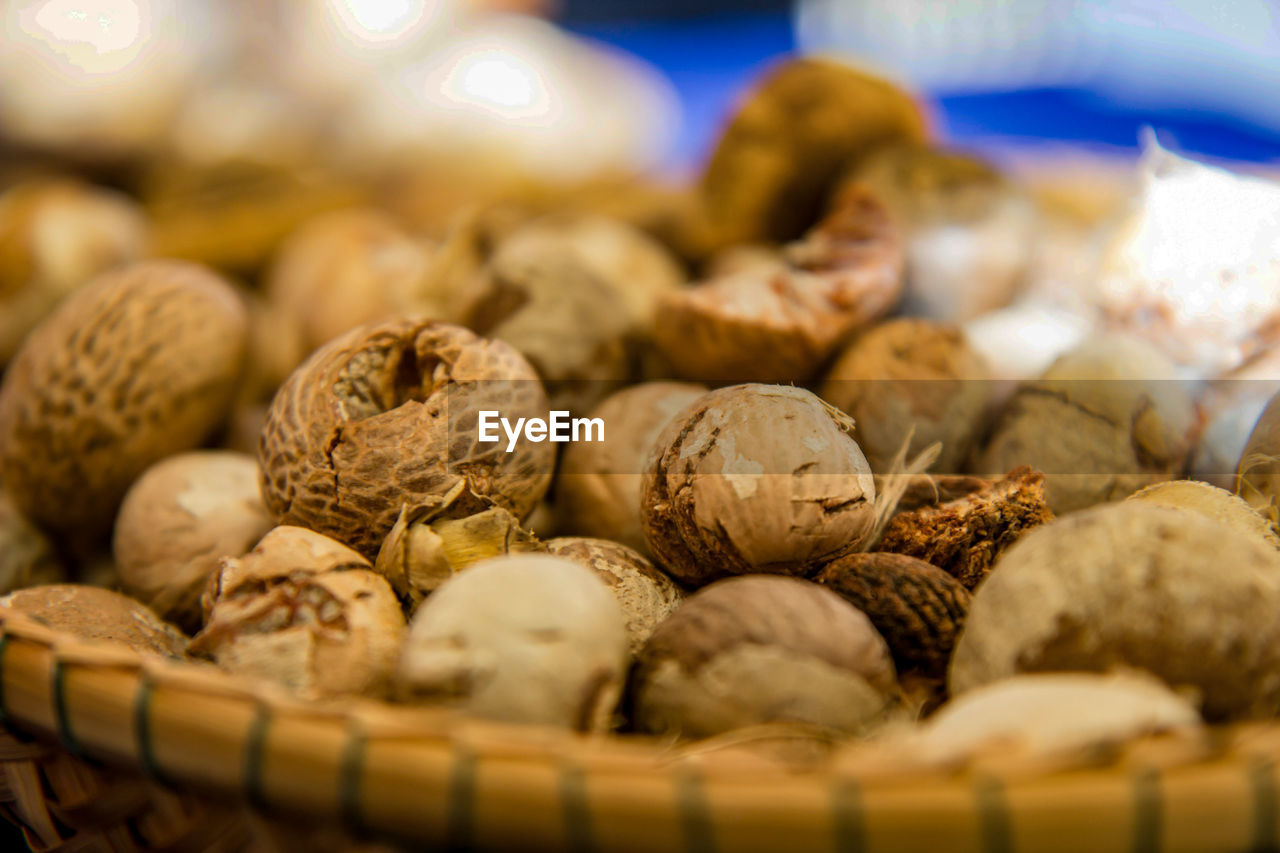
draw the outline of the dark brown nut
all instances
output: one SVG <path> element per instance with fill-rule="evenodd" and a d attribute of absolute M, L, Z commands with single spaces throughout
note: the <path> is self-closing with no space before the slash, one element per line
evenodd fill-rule
<path fill-rule="evenodd" d="M 898 697 L 896 676 L 888 648 L 867 617 L 827 589 L 797 578 L 754 576 L 724 580 L 694 594 L 656 629 L 640 655 L 634 686 L 635 724 L 644 731 L 706 737 L 745 726 L 781 722 L 806 723 L 854 733 L 864 732 L 885 719 Z"/>
<path fill-rule="evenodd" d="M 199 451 L 171 456 L 148 469 L 129 489 L 116 520 L 113 550 L 121 581 L 128 592 L 163 616 L 190 631 L 198 630 L 202 621 L 200 598 L 221 557 L 240 555 L 248 551 L 274 526 L 260 499 L 257 462 L 252 456 L 226 451 Z"/>
<path fill-rule="evenodd" d="M 589 417 L 601 419 L 607 426 L 603 441 L 571 443 L 565 448 L 556 480 L 556 506 L 561 528 L 566 532 L 617 541 L 645 553 L 649 552 L 639 516 L 644 465 L 659 433 L 672 417 L 707 391 L 706 387 L 691 383 L 647 382 L 615 392 L 589 413 Z"/>
<path fill-rule="evenodd" d="M 1025 466 L 1013 470 L 987 488 L 951 502 L 898 514 L 890 520 L 877 547 L 879 551 L 915 557 L 943 569 L 971 591 L 987 576 L 1002 553 L 1027 532 L 1055 518 L 1046 503 L 1043 475 Z"/>
<path fill-rule="evenodd" d="M 521 526 L 519 519 L 503 507 L 494 507 L 460 518 L 449 517 L 451 504 L 462 496 L 463 488 L 460 482 L 441 505 L 412 514 L 404 510 L 378 552 L 375 569 L 390 581 L 398 595 L 415 605 L 450 578 L 481 560 L 513 553 L 533 553 L 545 551 L 545 547 L 535 534 Z"/>
<path fill-rule="evenodd" d="M 1015 296 L 1025 280 L 1034 252 L 1037 232 L 1036 209 L 1028 194 L 998 173 L 992 165 L 967 154 L 923 145 L 899 145 L 883 147 L 858 164 L 846 180 L 867 186 L 877 194 L 903 228 L 906 251 L 904 309 L 909 314 L 961 322 L 1005 305 Z"/>
<path fill-rule="evenodd" d="M 175 627 L 166 623 L 147 607 L 121 594 L 97 587 L 78 584 L 55 584 L 14 591 L 0 600 L 0 607 L 9 608 L 56 630 L 66 632 L 83 640 L 121 643 L 137 651 L 157 653 L 172 658 L 184 658 L 188 638 Z"/>
<path fill-rule="evenodd" d="M 321 348 L 293 373 L 275 397 L 265 423 L 259 449 L 264 501 L 279 523 L 301 525 L 335 538 L 373 558 L 402 512 L 437 507 L 461 482 L 465 490 L 451 505 L 450 514 L 463 517 L 499 504 L 521 518 L 533 508 L 550 484 L 555 445 L 522 441 L 508 454 L 503 442 L 478 443 L 478 412 L 491 409 L 510 419 L 547 416 L 547 399 L 533 369 L 509 344 L 480 338 L 458 326 L 406 319 L 358 328 Z"/>
<path fill-rule="evenodd" d="M 801 240 L 785 247 L 786 267 L 779 269 L 761 266 L 665 295 L 658 304 L 661 321 L 654 330 L 656 344 L 680 376 L 710 382 L 756 381 L 769 382 L 798 382 L 809 378 L 851 332 L 877 319 L 892 308 L 901 290 L 902 250 L 898 231 L 881 204 L 867 191 L 854 186 L 835 200 L 830 214 Z"/>
<path fill-rule="evenodd" d="M 637 654 L 658 624 L 675 610 L 684 599 L 684 594 L 673 581 L 640 554 L 624 545 L 607 540 L 577 537 L 559 537 L 547 542 L 547 552 L 581 564 L 591 569 L 609 586 L 624 614 L 631 653 Z"/>
<path fill-rule="evenodd" d="M 970 347 L 964 334 L 958 327 L 914 319 L 897 319 L 876 326 L 856 338 L 835 361 L 819 390 L 820 396 L 855 419 L 857 438 L 874 472 L 888 473 L 908 434 L 912 435 L 906 458 L 912 458 L 934 442 L 941 442 L 941 452 L 930 469 L 945 474 L 958 473 L 978 438 L 988 397 L 990 376 L 983 358 Z"/>
<path fill-rule="evenodd" d="M 907 477 L 905 488 L 896 505 L 896 511 L 903 512 L 928 507 L 932 507 L 959 499 L 988 488 L 999 479 L 972 475 L 940 475 L 920 474 L 912 475 L 890 474 L 876 477 L 877 492 L 883 491 L 890 481 L 903 476 Z"/>
<path fill-rule="evenodd" d="M 1022 672 L 1081 671 L 1103 672 L 1119 667 L 1145 669 L 1176 688 L 1187 686 L 1199 691 L 1206 719 L 1271 718 L 1280 710 L 1280 622 L 1274 617 L 1280 607 L 1280 559 L 1273 548 L 1198 514 L 1134 500 L 1090 508 L 1034 530 L 1008 551 L 975 595 L 951 664 L 949 682 L 953 695 Z"/>
<path fill-rule="evenodd" d="M 759 572 L 807 575 L 834 558 L 858 549 L 873 530 L 875 486 L 864 456 L 851 435 L 853 422 L 808 391 L 788 386 L 740 385 L 709 392 L 671 420 L 661 432 L 650 456 L 643 487 L 641 513 L 647 541 L 658 563 L 679 581 L 694 587 L 731 575 Z"/>
<path fill-rule="evenodd" d="M 374 573 L 367 560 L 336 541 L 302 528 L 283 526 L 270 531 L 251 552 L 240 558 L 224 558 L 206 591 L 205 603 L 208 614 L 204 630 L 191 641 L 190 653 L 210 657 L 229 671 L 266 678 L 309 695 L 357 694 L 378 697 L 388 693 L 406 624 L 399 603 L 386 580 Z"/>
<path fill-rule="evenodd" d="M 621 611 L 605 584 L 592 572 L 574 561 L 548 555 L 523 554 L 495 558 L 478 564 L 442 585 L 415 613 L 401 656 L 397 683 L 402 698 L 443 703 L 485 718 L 559 726 L 594 732 L 611 729 L 627 665 L 627 640 Z"/>
<path fill-rule="evenodd" d="M 772 71 L 753 91 L 728 125 L 700 183 L 711 248 L 751 242 L 780 242 L 796 238 L 815 221 L 836 178 L 858 159 L 881 145 L 922 140 L 927 132 L 921 111 L 911 97 L 891 84 L 836 61 L 808 58 L 789 61 Z"/>
<path fill-rule="evenodd" d="M 66 572 L 52 544 L 44 534 L 20 513 L 4 488 L 0 483 L 0 594 L 35 585 L 57 584 L 65 579 Z"/>
<path fill-rule="evenodd" d="M 15 185 L 0 195 L 0 366 L 8 362 L 28 332 L 52 310 L 58 301 L 103 271 L 142 257 L 147 247 L 148 225 L 138 205 L 120 193 L 67 180 L 56 181 L 36 181 Z"/>
<path fill-rule="evenodd" d="M 107 532 L 126 489 L 144 469 L 170 454 L 198 446 L 225 417 L 241 371 L 247 331 L 246 311 L 233 289 L 220 278 L 199 266 L 173 261 L 147 261 L 107 273 L 70 296 L 28 337 L 0 384 L 0 473 L 22 512 L 43 527 L 87 541 Z"/>
<path fill-rule="evenodd" d="M 936 566 L 908 556 L 888 553 L 860 553 L 846 556 L 827 565 L 816 579 L 866 614 L 887 643 L 899 674 L 918 673 L 929 678 L 943 678 L 972 596 L 959 582 Z"/>
<path fill-rule="evenodd" d="M 1130 336 L 1108 335 L 1091 338 L 1056 360 L 1040 379 L 1020 387 L 1002 412 L 989 443 L 974 465 L 978 473 L 992 473 L 1027 464 L 1045 473 L 1049 506 L 1059 515 L 1102 502 L 1118 500 L 1147 485 L 1177 476 L 1189 451 L 1193 414 L 1191 401 L 1170 360 L 1148 344 Z"/>

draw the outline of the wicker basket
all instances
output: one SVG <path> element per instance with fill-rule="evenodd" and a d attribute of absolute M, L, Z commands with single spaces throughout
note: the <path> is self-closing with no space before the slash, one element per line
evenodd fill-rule
<path fill-rule="evenodd" d="M 483 850 L 756 851 L 1153 851 L 1268 850 L 1280 848 L 1279 724 L 1215 729 L 1207 738 L 1163 736 L 1059 762 L 1019 760 L 995 754 L 947 768 L 908 767 L 873 744 L 840 746 L 805 769 L 738 742 L 705 743 L 682 749 L 650 739 L 583 737 L 540 728 L 484 724 L 444 712 L 357 701 L 307 704 L 265 685 L 238 679 L 207 666 L 171 662 L 108 645 L 83 643 L 17 615 L 0 613 L 0 718 L 8 735 L 0 738 L 5 809 L 36 850 L 349 850 L 360 839 L 377 839 L 418 848 Z"/>

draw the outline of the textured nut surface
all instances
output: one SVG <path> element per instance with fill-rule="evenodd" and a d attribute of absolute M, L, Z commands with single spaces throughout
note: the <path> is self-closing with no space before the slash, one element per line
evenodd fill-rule
<path fill-rule="evenodd" d="M 901 290 L 902 249 L 897 229 L 873 194 L 854 186 L 834 201 L 830 214 L 800 240 L 785 247 L 783 267 L 757 266 L 666 295 L 658 303 L 662 321 L 654 328 L 655 342 L 680 376 L 710 382 L 742 381 L 799 382 L 809 377 L 851 331 L 878 318 L 892 308 Z"/>
<path fill-rule="evenodd" d="M 517 417 L 546 417 L 547 406 L 542 387 L 530 365 L 509 344 L 480 338 L 460 327 L 424 321 L 397 320 L 353 330 L 317 351 L 281 386 L 268 413 L 259 448 L 264 501 L 279 523 L 301 525 L 336 538 L 372 558 L 403 510 L 434 507 L 461 482 L 466 492 L 452 504 L 452 515 L 465 515 L 486 509 L 486 498 L 522 517 L 539 501 L 549 484 L 555 445 L 520 441 L 513 453 L 506 453 L 504 442 L 478 443 L 478 411 L 495 409 L 514 422 Z"/>
<path fill-rule="evenodd" d="M 971 348 L 959 327 L 916 319 L 903 318 L 886 322 L 863 333 L 844 350 L 827 374 L 818 393 L 831 404 L 851 415 L 857 425 L 855 434 L 874 472 L 886 473 L 910 431 L 911 437 L 907 458 L 911 458 L 936 441 L 943 447 L 931 470 L 944 474 L 958 474 L 978 437 L 987 400 L 989 374 L 983 358 Z"/>
<path fill-rule="evenodd" d="M 1280 564 L 1275 551 L 1256 540 L 1193 513 L 1133 500 L 1080 511 L 1029 533 L 1003 556 L 989 577 L 976 591 L 951 665 L 949 680 L 953 695 L 1020 672 L 1105 671 L 1118 666 L 1145 669 L 1175 687 L 1187 686 L 1199 690 L 1207 719 L 1273 716 L 1280 708 L 1280 623 L 1274 618 L 1280 603 Z"/>
<path fill-rule="evenodd" d="M 449 704 L 486 718 L 569 727 L 588 732 L 611 728 L 627 662 L 627 639 L 622 613 L 606 585 L 592 571 L 574 561 L 548 555 L 525 554 L 485 560 L 442 585 L 415 613 L 400 659 L 398 684 L 402 697 Z"/>
<path fill-rule="evenodd" d="M 605 425 L 604 441 L 571 443 L 564 451 L 556 481 L 556 504 L 561 527 L 567 532 L 617 541 L 645 553 L 649 552 L 640 521 L 640 501 L 644 467 L 649 453 L 660 431 L 676 414 L 706 392 L 706 387 L 691 383 L 647 382 L 613 393 L 589 413 L 588 417 L 601 419 Z"/>
<path fill-rule="evenodd" d="M 201 618 L 200 596 L 222 557 L 245 554 L 274 526 L 259 495 L 257 463 L 252 456 L 228 451 L 198 451 L 172 456 L 149 468 L 131 487 L 122 504 L 114 530 L 113 551 L 121 580 L 129 593 L 187 630 L 199 629 Z"/>
<path fill-rule="evenodd" d="M 227 670 L 270 679 L 304 693 L 317 695 L 350 694 L 382 696 L 388 691 L 406 624 L 399 603 L 386 580 L 374 573 L 364 557 L 333 540 L 303 528 L 280 526 L 268 533 L 251 552 L 240 558 L 224 558 L 206 593 L 207 622 L 203 631 L 193 639 L 190 652 L 211 657 Z"/>
<path fill-rule="evenodd" d="M 199 266 L 173 261 L 141 262 L 104 275 L 67 298 L 28 338 L 0 384 L 0 472 L 21 510 L 48 529 L 90 537 L 106 532 L 128 486 L 150 463 L 200 444 L 225 415 L 241 370 L 247 327 L 246 311 L 233 290 L 218 277 Z"/>
<path fill-rule="evenodd" d="M 950 502 L 898 514 L 890 520 L 877 547 L 879 551 L 900 554 L 918 558 L 941 568 L 972 590 L 986 577 L 1002 553 L 1028 531 L 1055 518 L 1046 503 L 1043 475 L 1023 465 L 984 489 Z"/>
<path fill-rule="evenodd" d="M 617 542 L 583 537 L 558 537 L 547 542 L 547 549 L 550 554 L 575 561 L 591 569 L 609 586 L 625 617 L 630 650 L 634 654 L 638 653 L 657 625 L 678 607 L 684 599 L 684 594 L 672 580 L 636 551 Z"/>
<path fill-rule="evenodd" d="M 806 574 L 831 559 L 856 549 L 871 532 L 874 520 L 875 486 L 865 458 L 850 434 L 852 422 L 808 391 L 786 386 L 742 385 L 715 390 L 701 397 L 664 427 L 652 450 L 642 491 L 642 519 L 650 548 L 658 563 L 679 581 L 696 586 L 729 575 L 757 572 Z"/>
<path fill-rule="evenodd" d="M 1160 482 L 1132 494 L 1127 500 L 1140 501 L 1191 511 L 1216 521 L 1244 535 L 1256 537 L 1270 548 L 1280 550 L 1280 539 L 1277 535 L 1274 525 L 1242 499 L 1230 492 L 1207 483 L 1191 480 Z"/>
<path fill-rule="evenodd" d="M 7 607 L 59 631 L 64 631 L 86 640 L 122 643 L 137 651 L 153 652 L 173 658 L 183 658 L 188 640 L 178 629 L 162 620 L 150 609 L 128 597 L 106 589 L 78 584 L 55 584 L 14 591 L 0 600 L 0 607 Z"/>
<path fill-rule="evenodd" d="M 1008 403 L 975 467 L 980 473 L 1004 471 L 1016 465 L 1029 465 L 1045 473 L 1049 506 L 1060 515 L 1102 502 L 1120 499 L 1147 485 L 1173 477 L 1181 468 L 1189 449 L 1189 435 L 1193 420 L 1191 402 L 1170 361 L 1150 345 L 1131 337 L 1113 335 L 1091 338 L 1053 363 L 1041 379 L 1023 385 Z"/>
<path fill-rule="evenodd" d="M 843 557 L 827 565 L 815 579 L 867 615 L 887 643 L 899 673 L 917 672 L 929 678 L 944 678 L 951 654 L 967 613 L 971 596 L 964 586 L 936 566 L 908 556 L 885 553 L 858 553 Z"/>
<path fill-rule="evenodd" d="M 0 594 L 30 586 L 59 583 L 65 579 L 65 570 L 50 540 L 36 527 L 20 513 L 5 489 L 0 483 Z"/>
<path fill-rule="evenodd" d="M 829 590 L 804 580 L 772 576 L 751 576 L 724 580 L 694 594 L 656 629 L 640 655 L 634 689 L 635 723 L 644 730 L 705 737 L 744 726 L 774 722 L 802 722 L 857 733 L 879 721 L 897 696 L 896 676 L 888 648 L 867 617 Z"/>

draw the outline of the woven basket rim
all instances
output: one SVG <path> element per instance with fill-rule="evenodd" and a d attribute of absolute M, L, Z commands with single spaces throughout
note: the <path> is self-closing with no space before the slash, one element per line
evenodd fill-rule
<path fill-rule="evenodd" d="M 772 759 L 731 738 L 685 746 L 643 736 L 591 736 L 542 727 L 478 721 L 450 711 L 354 699 L 308 701 L 270 684 L 228 674 L 209 664 L 175 661 L 110 643 L 86 642 L 0 607 L 0 722 L 8 730 L 56 743 L 76 757 L 129 769 L 167 786 L 246 801 L 266 811 L 340 821 L 351 830 L 426 844 L 477 849 L 764 850 L 774 849 L 889 850 L 920 848 L 965 850 L 1159 849 L 1172 838 L 1180 850 L 1271 849 L 1280 846 L 1280 723 L 1243 724 L 1207 730 L 1202 737 L 1154 736 L 1067 760 L 1022 759 L 994 749 L 945 766 L 910 763 L 876 742 L 839 744 L 829 758 L 806 769 Z"/>

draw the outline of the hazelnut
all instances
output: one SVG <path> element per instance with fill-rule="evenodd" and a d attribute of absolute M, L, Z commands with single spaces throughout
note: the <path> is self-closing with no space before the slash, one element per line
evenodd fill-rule
<path fill-rule="evenodd" d="M 828 216 L 798 241 L 785 248 L 786 266 L 780 269 L 758 264 L 737 273 L 664 295 L 658 304 L 662 322 L 654 329 L 655 342 L 680 376 L 708 382 L 757 381 L 796 382 L 805 380 L 830 356 L 849 333 L 890 311 L 900 292 L 902 254 L 899 236 L 882 205 L 868 192 L 855 185 L 836 199 Z"/>
<path fill-rule="evenodd" d="M 742 385 L 712 391 L 697 400 L 663 427 L 650 456 L 642 491 L 641 514 L 647 540 L 659 564 L 678 580 L 695 587 L 724 576 L 756 572 L 807 575 L 830 560 L 857 549 L 871 533 L 875 518 L 875 486 L 866 460 L 852 436 L 853 422 L 808 391 L 786 386 Z"/>
<path fill-rule="evenodd" d="M 1075 671 L 1103 672 L 1118 666 L 1145 669 L 1176 688 L 1187 686 L 1199 691 L 1208 720 L 1274 716 L 1280 708 L 1280 624 L 1274 617 L 1280 605 L 1280 566 L 1275 551 L 1260 541 L 1198 514 L 1139 501 L 1127 501 L 1084 510 L 1032 531 L 1004 554 L 989 577 L 976 591 L 951 663 L 949 682 L 953 695 L 1022 672 Z"/>
<path fill-rule="evenodd" d="M 547 541 L 547 551 L 553 555 L 572 560 L 592 569 L 611 589 L 625 616 L 631 654 L 637 653 L 659 623 L 678 607 L 684 598 L 682 591 L 672 580 L 641 555 L 627 546 L 607 540 L 577 537 L 561 537 Z"/>
<path fill-rule="evenodd" d="M 1197 513 L 1218 522 L 1242 535 L 1254 537 L 1271 549 L 1280 551 L 1280 539 L 1273 524 L 1256 511 L 1244 500 L 1228 491 L 1203 482 L 1187 480 L 1160 482 L 1132 494 L 1127 500 L 1147 502 Z"/>
<path fill-rule="evenodd" d="M 46 536 L 20 513 L 5 489 L 0 483 L 0 594 L 31 586 L 57 583 L 65 579 L 65 570 L 52 544 Z"/>
<path fill-rule="evenodd" d="M 606 586 L 593 572 L 570 560 L 547 555 L 523 554 L 483 561 L 445 583 L 422 604 L 414 615 L 401 655 L 398 680 L 401 697 L 445 703 L 482 717 L 516 722 L 539 723 L 595 732 L 611 728 L 627 662 L 627 638 L 620 609 Z"/>
<path fill-rule="evenodd" d="M 1005 407 L 975 468 L 981 473 L 1007 470 L 1015 465 L 1028 464 L 1045 473 L 1049 506 L 1056 514 L 1063 514 L 1101 502 L 1118 500 L 1144 486 L 1174 477 L 1185 462 L 1193 419 L 1191 402 L 1168 359 L 1149 345 L 1132 337 L 1111 335 L 1092 338 L 1056 360 L 1040 379 L 1020 387 Z"/>
<path fill-rule="evenodd" d="M 755 576 L 726 579 L 695 593 L 655 630 L 639 657 L 634 686 L 635 724 L 643 730 L 703 738 L 745 726 L 779 722 L 806 723 L 854 733 L 864 732 L 884 719 L 897 697 L 896 676 L 887 646 L 866 616 L 823 587 L 794 578 Z"/>
<path fill-rule="evenodd" d="M 835 361 L 819 390 L 820 396 L 855 419 L 857 439 L 874 471 L 886 474 L 909 434 L 911 438 L 907 453 L 910 459 L 937 441 L 943 446 L 931 470 L 950 474 L 960 471 L 978 437 L 987 400 L 989 375 L 984 360 L 971 348 L 959 327 L 906 318 L 881 323 L 856 338 Z"/>
<path fill-rule="evenodd" d="M 1002 553 L 1027 532 L 1055 518 L 1046 503 L 1043 475 L 1023 465 L 980 490 L 952 501 L 897 514 L 889 521 L 877 546 L 877 550 L 921 559 L 944 570 L 971 591 L 987 576 Z"/>
<path fill-rule="evenodd" d="M 918 673 L 927 678 L 943 678 L 970 603 L 970 594 L 962 584 L 936 566 L 908 556 L 886 553 L 859 553 L 845 556 L 828 564 L 815 578 L 868 616 L 876 629 L 885 638 L 899 674 Z"/>
<path fill-rule="evenodd" d="M 199 628 L 201 621 L 200 597 L 221 556 L 241 555 L 251 549 L 273 526 L 259 496 L 257 463 L 251 456 L 227 451 L 198 451 L 172 456 L 147 469 L 128 490 L 116 520 L 113 549 L 121 580 L 128 592 L 164 617 L 192 631 Z"/>
<path fill-rule="evenodd" d="M 464 484 L 460 481 L 440 505 L 410 513 L 404 510 L 379 550 L 375 564 L 376 570 L 390 581 L 397 594 L 414 605 L 454 575 L 481 560 L 506 554 L 544 551 L 545 547 L 536 535 L 521 526 L 519 520 L 503 507 L 493 507 L 471 515 L 455 518 L 448 515 L 452 503 L 461 497 Z"/>
<path fill-rule="evenodd" d="M 923 145 L 900 145 L 883 147 L 857 164 L 846 180 L 867 186 L 880 198 L 903 229 L 906 254 L 904 308 L 909 314 L 961 322 L 1008 304 L 1025 281 L 1037 237 L 1035 206 L 1027 194 L 985 162 L 966 154 Z"/>
<path fill-rule="evenodd" d="M 7 607 L 56 630 L 66 632 L 83 640 L 121 643 L 137 651 L 151 652 L 173 658 L 184 657 L 188 639 L 177 628 L 166 623 L 147 607 L 119 593 L 97 587 L 78 584 L 56 584 L 26 588 L 13 592 L 0 599 L 0 607 Z"/>
<path fill-rule="evenodd" d="M 571 443 L 565 448 L 556 480 L 556 504 L 561 527 L 567 532 L 617 541 L 645 553 L 649 550 L 639 518 L 642 475 L 647 457 L 659 433 L 672 417 L 706 392 L 705 387 L 691 383 L 647 382 L 613 393 L 590 412 L 588 417 L 601 419 L 606 425 L 604 441 Z"/>
<path fill-rule="evenodd" d="M 712 248 L 750 242 L 779 242 L 795 238 L 812 223 L 837 177 L 861 157 L 881 145 L 924 139 L 926 126 L 919 107 L 911 97 L 888 82 L 833 60 L 806 58 L 788 61 L 776 68 L 759 83 L 728 124 L 705 171 L 700 186 Z"/>
<path fill-rule="evenodd" d="M 274 528 L 246 556 L 223 558 L 205 593 L 206 626 L 191 642 L 190 652 L 212 658 L 229 671 L 270 679 L 298 691 L 316 695 L 357 694 L 382 697 L 388 690 L 406 624 L 398 602 L 387 581 L 373 572 L 368 560 L 332 539 L 302 528 L 285 526 Z"/>
<path fill-rule="evenodd" d="M 264 426 L 259 449 L 264 502 L 279 523 L 301 525 L 333 537 L 370 556 L 374 557 L 404 508 L 412 512 L 437 505 L 461 482 L 466 490 L 450 506 L 450 515 L 462 516 L 485 510 L 492 502 L 523 518 L 548 489 L 554 457 L 553 444 L 522 442 L 509 454 L 501 442 L 478 443 L 478 411 L 495 410 L 509 418 L 546 416 L 548 403 L 535 373 L 519 353 L 503 342 L 486 340 L 454 325 L 403 319 L 357 328 L 321 348 L 293 373 L 274 398 Z"/>
<path fill-rule="evenodd" d="M 147 223 L 138 205 L 120 193 L 67 180 L 33 181 L 13 186 L 0 195 L 0 366 L 8 362 L 29 330 L 42 320 L 62 298 L 101 272 L 143 256 L 148 241 Z"/>
<path fill-rule="evenodd" d="M 201 267 L 176 261 L 146 261 L 108 273 L 71 295 L 28 337 L 0 384 L 0 470 L 15 502 L 29 518 L 48 529 L 88 540 L 107 532 L 126 489 L 140 473 L 157 460 L 200 444 L 226 415 L 241 370 L 247 327 L 246 309 L 225 281 Z"/>

